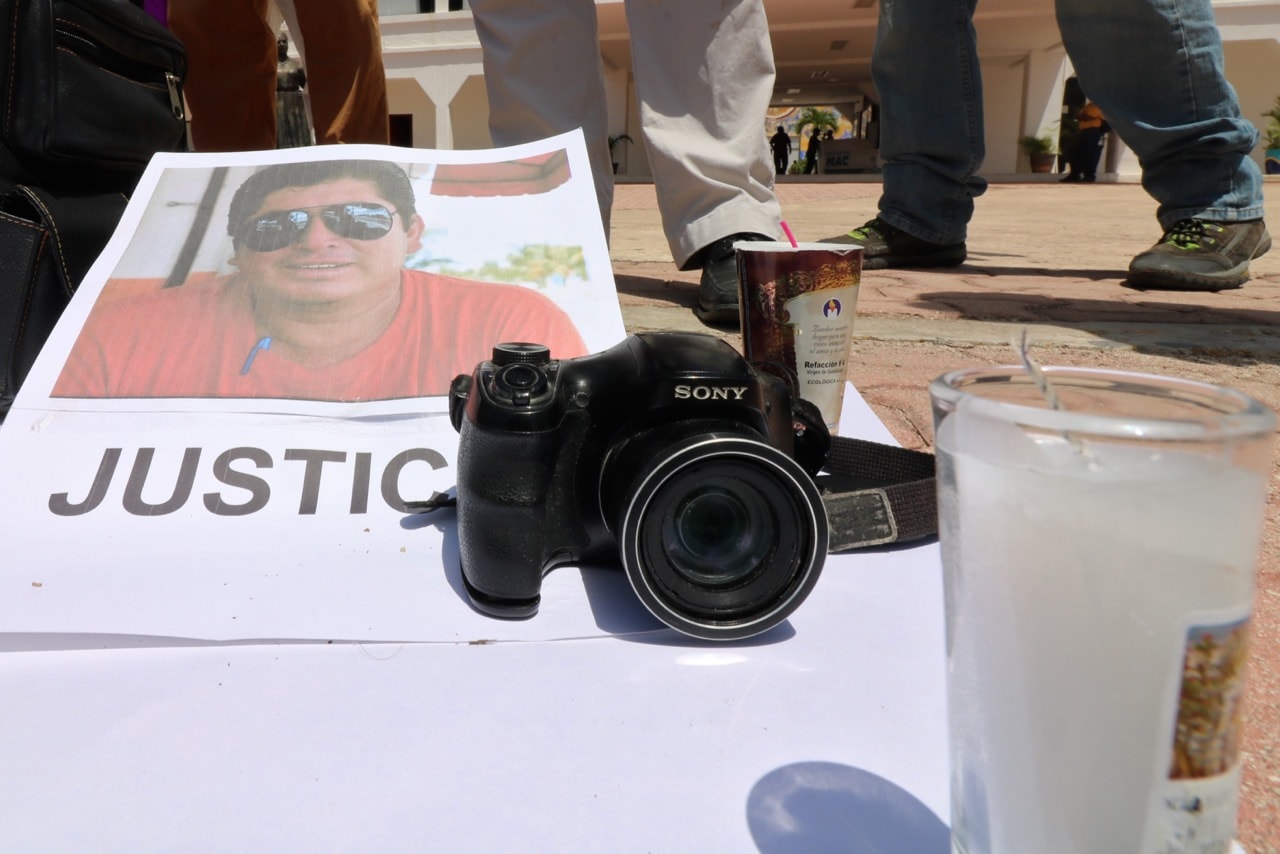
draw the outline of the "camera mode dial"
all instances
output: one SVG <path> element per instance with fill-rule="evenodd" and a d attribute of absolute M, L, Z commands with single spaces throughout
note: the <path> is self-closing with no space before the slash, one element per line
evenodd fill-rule
<path fill-rule="evenodd" d="M 518 342 L 513 343 L 509 342 L 496 345 L 493 349 L 491 361 L 497 366 L 502 367 L 507 365 L 516 364 L 534 365 L 538 366 L 548 364 L 551 360 L 550 350 L 546 345 Z"/>
<path fill-rule="evenodd" d="M 543 345 L 526 343 L 501 343 L 493 348 L 492 363 L 495 369 L 492 382 L 492 389 L 497 399 L 506 405 L 524 408 L 532 405 L 535 400 L 547 390 L 548 381 L 546 366 L 551 362 L 550 349 Z"/>

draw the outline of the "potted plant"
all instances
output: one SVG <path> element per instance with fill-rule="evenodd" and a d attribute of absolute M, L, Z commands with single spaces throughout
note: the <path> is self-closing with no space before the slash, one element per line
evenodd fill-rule
<path fill-rule="evenodd" d="M 629 135 L 625 134 L 614 135 L 608 136 L 608 146 L 611 156 L 613 173 L 617 173 L 620 165 L 615 153 L 616 146 L 623 142 L 633 142 Z"/>
<path fill-rule="evenodd" d="M 1265 151 L 1264 167 L 1266 174 L 1275 174 L 1280 175 L 1280 121 L 1273 120 L 1264 131 L 1263 138 L 1263 144 Z"/>
<path fill-rule="evenodd" d="M 1277 96 L 1275 103 L 1270 110 L 1262 114 L 1271 120 L 1263 131 L 1263 146 L 1265 153 L 1264 166 L 1266 174 L 1280 174 L 1280 96 Z"/>
<path fill-rule="evenodd" d="M 1056 145 L 1051 135 L 1047 132 L 1038 135 L 1027 135 L 1020 138 L 1018 142 L 1019 146 L 1028 157 L 1033 173 L 1046 173 L 1051 172 L 1056 159 Z"/>

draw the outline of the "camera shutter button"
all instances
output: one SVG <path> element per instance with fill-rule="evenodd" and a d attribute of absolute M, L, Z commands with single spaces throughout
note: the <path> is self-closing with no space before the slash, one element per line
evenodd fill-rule
<path fill-rule="evenodd" d="M 496 389 L 513 404 L 519 406 L 530 406 L 532 397 L 545 389 L 547 385 L 546 376 L 539 366 L 522 363 L 515 363 L 500 367 L 494 379 Z"/>

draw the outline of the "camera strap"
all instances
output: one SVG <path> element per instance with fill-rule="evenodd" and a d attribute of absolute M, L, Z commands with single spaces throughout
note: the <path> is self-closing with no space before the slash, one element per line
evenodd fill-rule
<path fill-rule="evenodd" d="M 837 552 L 896 543 L 907 543 L 937 535 L 938 528 L 935 457 L 931 454 L 849 437 L 832 436 L 830 449 L 823 470 L 828 473 L 814 477 L 829 517 L 829 552 Z"/>
<path fill-rule="evenodd" d="M 832 436 L 822 473 L 814 478 L 828 515 L 829 527 L 829 553 L 898 543 L 908 543 L 935 536 L 938 530 L 935 459 L 932 454 L 850 437 Z M 424 500 L 406 502 L 406 510 L 417 514 L 456 505 L 456 498 L 438 492 Z"/>

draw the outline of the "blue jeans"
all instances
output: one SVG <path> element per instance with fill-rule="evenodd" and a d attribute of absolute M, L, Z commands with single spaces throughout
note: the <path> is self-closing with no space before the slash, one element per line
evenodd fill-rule
<path fill-rule="evenodd" d="M 884 163 L 880 217 L 886 222 L 926 241 L 945 244 L 963 241 L 974 209 L 973 199 L 985 191 L 987 182 L 976 175 L 985 155 L 981 76 L 972 19 L 977 0 L 882 0 L 872 63 L 873 79 L 880 98 L 880 153 Z"/>
<path fill-rule="evenodd" d="M 1057 0 L 1057 17 L 1063 41 L 1085 94 L 1098 105 L 1116 132 L 1137 155 L 1143 168 L 1143 186 L 1158 203 L 1157 217 L 1163 229 L 1188 216 L 1227 222 L 1262 218 L 1262 172 L 1249 156 L 1259 138 L 1255 127 L 1241 116 L 1237 96 L 1224 77 L 1221 42 L 1209 0 Z M 983 192 L 986 183 L 974 175 L 983 160 L 981 90 L 972 15 L 977 0 L 882 0 L 872 73 L 881 99 L 884 187 L 879 214 L 886 222 L 925 240 L 944 244 L 964 240 L 975 197 Z M 919 73 L 926 61 L 932 74 Z"/>

